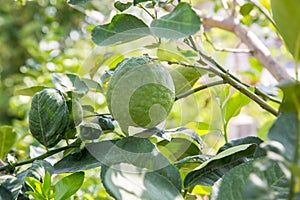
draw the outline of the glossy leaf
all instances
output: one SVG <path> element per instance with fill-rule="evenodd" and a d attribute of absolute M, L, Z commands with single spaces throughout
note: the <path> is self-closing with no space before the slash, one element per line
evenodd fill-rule
<path fill-rule="evenodd" d="M 294 57 L 298 61 L 299 61 L 300 55 L 300 25 L 299 20 L 300 22 L 299 1 L 297 0 L 284 0 L 286 1 L 278 0 L 271 0 L 271 6 L 273 15 L 277 28 L 279 32 L 283 38 L 290 52 Z"/>
<path fill-rule="evenodd" d="M 44 179 L 42 185 L 43 193 L 49 196 L 51 192 L 51 176 L 49 172 L 46 172 L 45 177 L 44 175 Z"/>
<path fill-rule="evenodd" d="M 148 26 L 141 20 L 138 18 L 132 15 L 128 14 L 118 14 L 113 17 L 112 21 L 108 24 L 103 25 L 99 25 L 94 28 L 92 32 L 92 39 L 97 45 L 104 46 L 113 44 L 121 42 L 125 42 L 143 37 L 149 35 L 150 33 Z"/>
<path fill-rule="evenodd" d="M 283 91 L 284 95 L 282 102 L 282 103 L 280 106 L 280 111 L 283 112 L 300 112 L 300 83 L 298 82 L 285 82 L 280 84 L 279 83 L 279 88 Z"/>
<path fill-rule="evenodd" d="M 88 2 L 92 0 L 69 0 L 68 3 L 74 5 L 83 4 Z"/>
<path fill-rule="evenodd" d="M 39 92 L 34 95 L 32 100 L 31 107 L 29 115 L 29 128 L 34 138 L 38 140 L 42 144 L 47 147 L 52 147 L 58 143 L 64 135 L 66 129 L 68 125 L 69 116 L 68 112 L 68 108 L 63 96 L 58 90 L 52 89 L 46 89 L 40 92 Z"/>
<path fill-rule="evenodd" d="M 112 119 L 100 116 L 98 117 L 97 117 L 91 121 L 89 122 L 99 124 L 103 132 L 106 133 L 112 132 L 115 128 L 114 124 L 113 123 Z"/>
<path fill-rule="evenodd" d="M 197 81 L 198 81 L 202 74 L 201 73 L 198 69 L 194 68 L 186 67 L 178 66 L 180 67 L 170 68 L 169 71 L 171 76 L 174 82 L 175 87 L 175 91 L 176 95 L 179 95 L 192 89 L 192 88 Z"/>
<path fill-rule="evenodd" d="M 139 3 L 150 1 L 152 0 L 133 0 L 135 6 L 136 5 Z"/>
<path fill-rule="evenodd" d="M 174 163 L 178 169 L 180 169 L 181 172 L 190 172 L 206 161 L 214 157 L 210 155 L 206 155 L 202 154 L 200 155 L 198 155 L 188 156 L 178 161 L 174 162 Z"/>
<path fill-rule="evenodd" d="M 123 3 L 119 1 L 117 1 L 114 3 L 114 7 L 117 9 L 122 12 L 126 10 L 131 7 L 132 3 L 128 2 L 129 3 Z"/>
<path fill-rule="evenodd" d="M 78 75 L 74 74 L 70 74 L 54 73 L 52 76 L 52 81 L 56 88 L 61 91 L 65 92 L 69 92 L 70 91 L 80 95 L 85 94 L 89 91 L 89 89 L 85 82 L 81 80 L 81 79 Z"/>
<path fill-rule="evenodd" d="M 34 161 L 31 167 L 30 167 L 26 170 L 22 172 L 17 175 L 17 178 L 22 182 L 25 177 L 32 177 L 38 180 L 42 181 L 45 176 L 45 175 L 47 171 L 50 175 L 53 174 L 53 166 L 48 162 L 44 160 L 37 160 L 35 161 Z"/>
<path fill-rule="evenodd" d="M 80 137 L 84 140 L 91 140 L 98 139 L 99 137 L 103 132 L 100 126 L 101 125 L 99 125 L 95 123 L 84 123 L 86 124 L 81 124 L 79 128 L 80 128 Z"/>
<path fill-rule="evenodd" d="M 189 60 L 178 50 L 177 45 L 171 42 L 167 42 L 169 43 L 161 43 L 157 49 L 157 56 L 159 61 L 176 61 L 187 62 L 188 64 Z"/>
<path fill-rule="evenodd" d="M 0 198 L 4 196 L 9 196 L 13 197 L 10 199 L 17 199 L 17 197 L 21 189 L 22 185 L 22 183 L 15 177 L 11 175 L 6 175 L 0 174 L 0 189 L 1 193 L 0 194 Z M 2 200 L 6 200 L 5 198 Z M 3 190 L 3 194 L 2 192 Z"/>
<path fill-rule="evenodd" d="M 81 78 L 82 81 L 87 85 L 89 89 L 92 89 L 96 91 L 103 92 L 103 88 L 101 84 L 91 79 L 85 78 Z"/>
<path fill-rule="evenodd" d="M 249 137 L 242 138 L 235 140 L 229 141 L 229 142 L 225 144 L 220 148 L 219 149 L 217 153 L 218 154 L 225 150 L 235 146 L 246 144 L 256 144 L 257 146 L 255 154 L 252 156 L 255 158 L 266 156 L 266 151 L 262 148 L 258 146 L 264 142 L 260 139 L 260 138 L 252 136 L 247 136 Z"/>
<path fill-rule="evenodd" d="M 183 198 L 180 193 L 180 192 L 167 178 L 156 171 L 149 171 L 135 166 L 135 165 L 124 163 L 113 165 L 110 167 L 103 167 L 101 171 L 101 178 L 105 187 L 109 193 L 117 199 L 129 199 L 133 200 L 148 199 L 153 199 L 176 200 L 183 200 Z"/>
<path fill-rule="evenodd" d="M 136 172 L 137 169 L 141 169 L 145 171 L 146 174 L 152 172 L 158 173 L 159 174 L 169 181 L 169 184 L 176 188 L 179 192 L 181 188 L 181 179 L 177 168 L 171 165 L 168 160 L 164 157 L 148 139 L 142 138 L 131 137 L 127 137 L 123 139 L 116 142 L 115 144 L 111 142 L 109 145 L 108 141 L 104 146 L 103 143 L 94 144 L 90 144 L 86 147 L 92 155 L 102 162 L 103 166 L 108 167 L 108 170 L 112 172 L 114 171 L 114 166 L 118 166 L 120 165 L 125 166 L 120 169 L 122 169 L 121 173 L 126 174 L 126 176 Z M 119 187 L 116 185 L 108 185 L 104 184 L 106 188 L 110 189 Z M 157 190 L 157 188 L 150 188 L 153 186 L 150 185 L 144 189 L 151 190 Z M 102 175 L 102 178 L 111 179 L 110 175 Z M 120 195 L 110 190 L 111 194 L 116 197 Z M 145 179 L 143 172 L 139 178 L 139 180 Z M 129 188 L 129 185 L 125 186 Z"/>
<path fill-rule="evenodd" d="M 223 108 L 223 111 L 225 118 L 226 123 L 233 117 L 237 116 L 240 112 L 242 108 L 246 105 L 251 102 L 251 99 L 240 92 L 236 92 L 236 93 L 232 95 L 226 103 Z"/>
<path fill-rule="evenodd" d="M 224 175 L 219 181 L 214 184 L 211 196 L 211 200 L 229 200 L 252 199 L 288 199 L 289 188 L 289 184 L 288 180 L 278 164 L 276 162 L 272 162 L 267 168 L 266 170 L 260 170 L 255 166 L 256 160 L 252 160 L 254 161 L 247 162 L 236 167 Z M 260 190 L 264 188 L 259 186 L 260 182 L 258 179 L 254 179 L 256 182 L 251 181 L 252 178 L 248 179 L 251 174 L 254 174 L 265 182 L 268 190 Z M 258 185 L 255 187 L 249 188 L 251 183 Z M 249 191 L 253 195 L 249 199 Z M 262 198 L 263 196 L 268 198 Z"/>
<path fill-rule="evenodd" d="M 76 127 L 77 126 L 82 122 L 83 118 L 83 111 L 82 107 L 75 97 L 74 99 L 69 100 L 66 102 L 68 107 L 69 117 L 69 124 L 67 129 L 65 133 L 64 139 L 75 139 L 76 137 L 77 132 Z"/>
<path fill-rule="evenodd" d="M 40 86 L 35 86 L 27 88 L 16 90 L 14 93 L 14 95 L 32 96 L 36 93 L 42 91 L 42 90 L 47 88 L 48 87 Z"/>
<path fill-rule="evenodd" d="M 198 134 L 194 131 L 190 129 L 184 127 L 180 127 L 178 128 L 166 130 L 161 133 L 161 137 L 165 139 L 157 143 L 157 147 L 162 153 L 165 156 L 172 162 L 182 159 L 188 156 L 197 155 L 201 154 L 201 150 L 204 144 L 202 140 Z"/>
<path fill-rule="evenodd" d="M 2 186 L 0 186 L 0 199 L 3 200 L 10 199 L 14 199 L 14 197 L 13 197 L 11 192 L 9 190 Z"/>
<path fill-rule="evenodd" d="M 21 184 L 23 185 L 21 190 L 24 196 L 25 194 L 25 192 L 28 191 L 29 187 L 24 181 L 24 179 L 30 177 L 35 179 L 43 183 L 46 173 L 49 173 L 51 176 L 53 173 L 53 169 L 52 165 L 48 162 L 44 160 L 37 160 L 35 161 L 34 161 L 31 167 L 30 167 L 26 170 L 21 172 L 16 176 Z"/>
<path fill-rule="evenodd" d="M 195 34 L 196 33 L 200 30 L 201 22 L 201 21 L 198 15 L 196 14 L 188 3 L 179 3 L 172 12 L 158 19 L 154 19 L 151 24 L 151 30 L 153 34 L 161 38 L 165 38 L 170 39 L 180 38 Z"/>
<path fill-rule="evenodd" d="M 201 151 L 199 145 L 196 144 L 192 141 L 186 138 L 174 138 L 169 141 L 165 140 L 164 140 L 158 143 L 157 142 L 157 146 L 160 151 L 170 162 L 174 162 L 178 160 L 182 159 L 188 156 L 201 154 Z"/>
<path fill-rule="evenodd" d="M 177 127 L 179 128 L 170 129 L 163 131 L 163 135 L 162 136 L 167 139 L 168 138 L 186 138 L 191 139 L 197 143 L 202 149 L 204 145 L 204 144 L 200 136 L 193 130 L 188 128 L 182 127 Z"/>
<path fill-rule="evenodd" d="M 0 126 L 0 159 L 4 160 L 5 157 L 9 151 L 10 151 L 14 144 L 17 138 L 17 134 L 11 126 Z"/>
<path fill-rule="evenodd" d="M 272 141 L 276 141 L 282 144 L 284 148 L 284 157 L 290 161 L 293 161 L 295 153 L 295 149 L 297 148 L 296 140 L 297 142 L 297 134 L 299 134 L 297 130 L 297 124 L 299 123 L 297 117 L 297 113 L 293 112 L 295 113 L 283 113 L 278 116 L 273 125 L 270 129 L 268 133 L 268 139 Z"/>
<path fill-rule="evenodd" d="M 256 148 L 256 144 L 247 144 L 245 145 L 241 145 L 232 147 L 218 154 L 214 157 L 208 160 L 199 166 L 196 170 L 189 173 L 186 177 L 184 181 L 185 188 L 186 187 L 198 185 L 202 185 L 211 186 L 227 172 L 236 166 L 248 161 L 252 157 L 255 152 Z"/>
<path fill-rule="evenodd" d="M 85 147 L 84 149 L 83 149 L 79 152 L 75 152 L 68 155 L 57 162 L 54 166 L 54 172 L 58 174 L 62 173 L 75 172 L 90 169 L 95 168 L 101 166 L 101 164 L 99 160 L 98 160 L 92 155 L 89 152 Z M 106 142 L 101 142 L 104 143 L 108 143 Z"/>
<path fill-rule="evenodd" d="M 79 190 L 84 180 L 84 172 L 78 172 L 74 173 L 61 179 L 61 180 L 54 185 L 56 194 L 55 196 L 55 200 L 64 200 L 70 197 L 71 196 Z"/>

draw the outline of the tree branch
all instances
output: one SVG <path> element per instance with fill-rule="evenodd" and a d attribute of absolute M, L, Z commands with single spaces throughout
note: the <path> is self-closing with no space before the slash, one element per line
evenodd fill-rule
<path fill-rule="evenodd" d="M 195 93 L 204 89 L 218 85 L 224 84 L 227 83 L 222 80 L 213 82 L 203 85 L 202 85 L 194 89 L 188 91 L 184 93 L 180 94 L 175 97 L 175 101 L 179 100 L 180 99 L 184 98 Z"/>
<path fill-rule="evenodd" d="M 217 16 L 210 17 L 201 13 L 200 11 L 196 10 L 198 14 L 202 19 L 204 27 L 205 26 L 219 28 L 227 31 L 232 32 L 239 38 L 240 38 L 242 42 L 246 44 L 251 51 L 253 51 L 253 56 L 255 56 L 265 67 L 273 76 L 277 81 L 290 80 L 292 79 L 287 72 L 272 56 L 269 50 L 255 34 L 250 30 L 246 27 L 242 25 L 238 19 L 233 17 L 225 18 Z"/>
<path fill-rule="evenodd" d="M 27 164 L 32 163 L 36 160 L 41 160 L 51 156 L 65 150 L 79 147 L 81 145 L 77 144 L 74 144 L 66 146 L 51 150 L 47 152 L 46 153 L 34 158 L 27 160 L 15 163 L 13 166 L 9 165 L 7 165 L 0 167 L 0 171 L 3 171 L 10 168 L 11 167 L 15 167 Z"/>
<path fill-rule="evenodd" d="M 226 73 L 223 72 L 218 69 L 212 61 L 206 58 L 204 58 L 201 62 L 199 61 L 200 66 L 196 65 L 183 63 L 182 62 L 172 61 L 167 62 L 170 64 L 176 64 L 188 67 L 192 67 L 197 68 L 204 70 L 210 71 L 218 76 L 223 79 L 223 81 L 229 84 L 236 89 L 242 93 L 247 96 L 259 105 L 264 109 L 269 112 L 275 116 L 279 116 L 279 112 L 265 101 L 259 96 L 250 90 L 244 85 L 230 76 L 228 72 Z M 207 68 L 201 67 L 201 64 L 202 66 L 204 62 L 208 66 Z"/>

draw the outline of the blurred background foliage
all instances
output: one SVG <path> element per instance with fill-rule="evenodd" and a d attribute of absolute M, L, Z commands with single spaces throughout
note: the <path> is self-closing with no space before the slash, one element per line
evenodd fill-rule
<path fill-rule="evenodd" d="M 37 144 L 28 133 L 28 114 L 31 100 L 30 96 L 15 95 L 18 90 L 34 86 L 54 87 L 51 78 L 52 73 L 76 73 L 83 77 L 87 75 L 94 66 L 99 75 L 95 74 L 94 79 L 100 82 L 100 76 L 105 73 L 105 69 L 112 68 L 116 63 L 111 61 L 103 62 L 103 57 L 110 56 L 110 51 L 115 51 L 114 59 L 120 57 L 119 53 L 127 50 L 99 48 L 91 41 L 90 31 L 97 24 L 107 23 L 117 11 L 113 5 L 115 1 L 107 0 L 92 0 L 85 4 L 73 6 L 62 0 L 0 0 L 0 113 L 0 125 L 13 125 L 18 134 L 18 141 L 16 145 L 17 157 L 24 159 L 38 155 L 38 148 L 29 150 L 28 146 Z M 205 153 L 212 153 L 224 143 L 222 132 L 222 121 L 221 106 L 234 91 L 230 90 L 228 86 L 217 86 L 176 102 L 167 121 L 168 128 L 184 125 L 197 131 L 203 138 L 208 147 Z M 205 49 L 232 72 L 236 74 L 247 83 L 264 88 L 267 91 L 281 97 L 278 90 L 274 89 L 275 81 L 256 59 L 246 54 L 239 54 L 222 51 L 216 51 L 216 47 L 225 48 L 246 48 L 233 34 L 217 29 L 205 29 L 206 35 L 203 40 L 203 45 Z M 242 22 L 257 34 L 270 49 L 278 61 L 288 69 L 293 69 L 291 58 L 278 36 L 269 20 L 255 7 L 250 8 L 245 6 L 239 16 Z M 266 132 L 275 118 L 261 109 L 255 103 L 251 103 L 241 110 L 252 119 L 259 137 L 266 140 Z M 78 194 L 86 199 L 109 198 L 99 181 L 98 172 L 88 172 L 84 185 Z M 223 15 L 226 11 L 222 3 L 227 1 L 213 0 L 193 0 L 192 5 L 206 13 Z M 107 111 L 104 96 L 98 93 L 90 93 L 88 98 L 84 98 L 82 103 L 92 105 L 97 112 Z M 131 8 L 128 12 L 140 13 L 141 17 L 147 22 L 147 18 L 144 12 L 138 8 Z M 269 9 L 270 5 L 268 0 L 260 0 L 265 9 Z M 195 87 L 205 83 L 206 79 L 201 78 Z M 246 5 L 249 1 L 242 0 L 238 1 L 241 6 Z M 99 65 L 112 65 L 101 69 Z"/>

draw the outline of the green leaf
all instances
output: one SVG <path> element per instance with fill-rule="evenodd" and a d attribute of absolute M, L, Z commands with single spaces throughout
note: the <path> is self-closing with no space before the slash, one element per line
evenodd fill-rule
<path fill-rule="evenodd" d="M 248 159 L 253 157 L 256 149 L 256 144 L 246 144 L 232 147 L 223 151 L 212 158 L 208 160 L 199 166 L 196 170 L 189 173 L 186 177 L 184 181 L 185 188 L 186 187 L 198 185 L 202 185 L 211 186 L 227 172 L 236 166 L 243 163 L 248 161 Z"/>
<path fill-rule="evenodd" d="M 157 54 L 159 62 L 160 61 L 180 61 L 189 63 L 189 61 L 178 49 L 175 43 L 169 42 L 167 43 L 161 43 L 157 49 Z"/>
<path fill-rule="evenodd" d="M 10 199 L 17 199 L 19 193 L 21 189 L 22 185 L 19 180 L 15 177 L 10 175 L 6 175 L 0 174 L 0 189 L 1 187 L 0 191 L 0 198 L 5 195 L 6 196 L 10 196 L 11 194 L 12 198 Z M 2 195 L 2 191 L 1 190 L 3 190 L 3 194 Z M 6 200 L 5 198 L 2 200 Z M 4 187 L 6 189 L 3 189 Z"/>
<path fill-rule="evenodd" d="M 76 172 L 78 171 L 90 169 L 98 167 L 101 165 L 100 161 L 98 160 L 92 155 L 89 152 L 89 151 L 85 148 L 79 152 L 75 152 L 68 155 L 60 160 L 56 163 L 54 165 L 54 172 L 57 174 L 72 172 Z M 100 143 L 109 143 L 105 141 Z"/>
<path fill-rule="evenodd" d="M 103 132 L 100 126 L 101 125 L 99 125 L 95 123 L 84 123 L 86 124 L 82 124 L 79 126 L 80 130 L 80 137 L 84 140 L 91 140 L 98 139 Z"/>
<path fill-rule="evenodd" d="M 76 127 L 77 126 L 82 122 L 83 118 L 83 110 L 79 102 L 78 102 L 75 97 L 74 99 L 69 100 L 66 102 L 68 107 L 69 117 L 69 123 L 68 128 L 65 133 L 64 139 L 68 140 L 69 139 L 75 139 L 76 137 L 77 132 Z"/>
<path fill-rule="evenodd" d="M 300 83 L 298 82 L 286 82 L 279 84 L 279 86 L 278 87 L 283 91 L 284 95 L 282 102 L 282 103 L 280 106 L 280 111 L 283 112 L 300 112 Z"/>
<path fill-rule="evenodd" d="M 226 103 L 223 108 L 224 118 L 225 118 L 225 122 L 228 123 L 230 119 L 238 115 L 243 107 L 252 101 L 251 100 L 251 99 L 240 92 L 236 92 L 236 93 L 232 95 Z"/>
<path fill-rule="evenodd" d="M 202 23 L 198 15 L 192 9 L 190 4 L 186 3 L 179 3 L 172 12 L 158 19 L 154 19 L 151 24 L 151 32 L 155 35 L 161 38 L 173 39 L 180 38 L 192 35 L 198 32 Z"/>
<path fill-rule="evenodd" d="M 297 0 L 271 0 L 271 6 L 273 15 L 277 28 L 279 32 L 283 38 L 288 48 L 288 49 L 295 59 L 297 61 L 299 61 L 300 55 L 300 25 L 299 20 L 300 22 L 299 1 Z"/>
<path fill-rule="evenodd" d="M 14 144 L 17 138 L 17 134 L 14 130 L 13 127 L 9 126 L 1 126 L 0 129 L 0 159 L 4 160 L 5 157 L 9 151 L 10 151 Z"/>
<path fill-rule="evenodd" d="M 96 118 L 98 119 L 97 121 L 101 128 L 104 132 L 104 133 L 108 132 L 112 132 L 115 128 L 115 127 L 111 119 L 109 119 L 101 117 Z"/>
<path fill-rule="evenodd" d="M 42 189 L 44 196 L 48 196 L 50 195 L 51 187 L 51 176 L 49 172 L 46 172 L 45 177 L 44 175 L 44 180 L 42 184 Z"/>
<path fill-rule="evenodd" d="M 63 96 L 58 90 L 52 89 L 44 89 L 43 91 L 39 92 L 34 95 L 32 100 L 31 107 L 29 115 L 29 128 L 34 138 L 38 140 L 42 144 L 47 147 L 52 147 L 56 145 L 61 139 L 64 136 L 66 128 L 68 127 L 69 116 L 68 112 L 68 108 Z"/>
<path fill-rule="evenodd" d="M 118 1 L 114 3 L 114 7 L 120 11 L 122 12 L 126 10 L 132 6 L 132 3 L 128 2 L 129 3 L 123 3 L 119 1 Z"/>
<path fill-rule="evenodd" d="M 187 128 L 183 127 L 179 127 L 179 128 L 170 129 L 166 130 L 163 131 L 163 135 L 162 136 L 167 139 L 170 138 L 183 138 L 190 139 L 196 142 L 199 146 L 199 148 L 203 148 L 204 144 L 201 138 L 194 130 Z"/>
<path fill-rule="evenodd" d="M 48 171 L 49 175 L 53 174 L 53 169 L 52 165 L 48 162 L 44 160 L 37 160 L 33 162 L 31 168 L 30 166 L 27 170 L 23 171 L 17 175 L 17 178 L 22 182 L 25 177 L 32 177 L 38 180 L 43 181 L 43 179 Z"/>
<path fill-rule="evenodd" d="M 36 93 L 42 91 L 42 90 L 47 88 L 48 87 L 40 86 L 34 86 L 32 87 L 26 88 L 18 90 L 17 89 L 14 93 L 14 95 L 16 95 L 31 96 L 32 96 Z"/>
<path fill-rule="evenodd" d="M 192 88 L 197 81 L 198 81 L 202 74 L 202 72 L 195 68 L 179 66 L 180 67 L 173 67 L 169 69 L 169 72 L 173 80 L 175 87 L 175 91 L 176 95 L 179 95 L 192 89 Z"/>
<path fill-rule="evenodd" d="M 84 180 L 84 172 L 77 172 L 65 177 L 55 184 L 55 190 L 56 194 L 55 196 L 55 200 L 64 200 L 68 198 L 79 190 Z"/>
<path fill-rule="evenodd" d="M 156 171 L 149 171 L 135 166 L 135 165 L 124 163 L 113 165 L 110 167 L 103 167 L 101 171 L 101 179 L 108 192 L 117 199 L 128 199 L 135 200 L 146 199 L 150 199 L 179 200 L 183 200 L 183 198 L 180 193 L 180 192 L 167 178 Z"/>
<path fill-rule="evenodd" d="M 86 94 L 89 90 L 88 86 L 86 85 L 84 81 L 82 81 L 78 75 L 74 74 L 67 74 L 57 73 L 53 73 L 52 76 L 52 81 L 56 88 L 57 89 L 63 92 L 68 92 L 70 91 L 80 95 L 82 95 Z"/>
<path fill-rule="evenodd" d="M 25 191 L 27 191 L 29 190 L 29 186 L 24 182 L 24 179 L 27 177 L 31 177 L 36 179 L 40 181 L 42 183 L 47 172 L 51 175 L 52 173 L 53 175 L 53 169 L 52 165 L 48 162 L 44 160 L 37 160 L 35 161 L 34 161 L 31 167 L 30 167 L 26 170 L 21 172 L 16 176 L 21 184 L 23 184 L 22 191 L 25 195 Z"/>
<path fill-rule="evenodd" d="M 25 180 L 26 184 L 28 184 L 33 191 L 33 192 L 41 195 L 42 198 L 42 192 L 43 194 L 42 187 L 42 183 L 38 180 L 32 177 L 25 177 L 24 182 Z"/>
<path fill-rule="evenodd" d="M 180 160 L 175 162 L 176 167 L 180 169 L 181 172 L 189 172 L 193 170 L 199 166 L 199 165 L 212 158 L 214 157 L 210 155 L 206 155 L 202 154 L 200 155 L 198 155 L 188 156 Z"/>
<path fill-rule="evenodd" d="M 14 199 L 11 192 L 9 190 L 2 186 L 0 186 L 0 198 L 1 200 L 5 200 L 8 199 L 6 200 L 13 199 Z"/>
<path fill-rule="evenodd" d="M 246 144 L 256 144 L 257 146 L 255 154 L 252 156 L 255 158 L 266 156 L 266 152 L 263 148 L 259 147 L 263 142 L 260 138 L 252 136 L 247 136 L 249 137 L 242 138 L 235 140 L 230 141 L 224 145 L 218 150 L 217 154 L 218 154 L 225 150 L 235 146 Z"/>
<path fill-rule="evenodd" d="M 135 0 L 133 1 L 135 6 L 136 5 L 139 3 L 150 1 L 152 0 Z"/>
<path fill-rule="evenodd" d="M 254 7 L 255 6 L 251 3 L 248 3 L 244 4 L 242 7 L 241 5 L 240 11 L 241 15 L 245 16 L 249 14 L 252 10 Z"/>
<path fill-rule="evenodd" d="M 84 4 L 92 0 L 69 0 L 68 3 L 73 5 Z"/>
<path fill-rule="evenodd" d="M 93 89 L 98 92 L 103 92 L 103 88 L 102 85 L 99 85 L 101 84 L 91 79 L 85 78 L 80 79 L 87 85 L 89 89 Z"/>
<path fill-rule="evenodd" d="M 190 129 L 184 127 L 180 127 L 180 128 L 171 129 L 163 131 L 162 136 L 165 140 L 163 140 L 157 143 L 157 146 L 163 155 L 167 157 L 169 161 L 173 162 L 184 158 L 188 156 L 202 154 L 201 149 L 203 148 L 204 144 L 202 140 L 198 134 L 194 131 Z"/>
<path fill-rule="evenodd" d="M 298 122 L 299 124 L 297 117 L 297 113 L 281 113 L 275 121 L 273 125 L 270 129 L 268 133 L 268 136 L 269 140 L 272 140 L 280 142 L 283 145 L 284 149 L 284 157 L 290 161 L 293 161 L 295 153 L 295 149 L 297 148 L 297 133 L 298 135 L 297 126 Z"/>
<path fill-rule="evenodd" d="M 275 162 L 270 163 L 266 170 L 259 170 L 256 166 L 264 163 L 260 163 L 261 159 L 245 163 L 236 167 L 224 175 L 219 181 L 214 184 L 213 189 L 211 195 L 211 200 L 230 200 L 253 199 L 288 199 L 289 184 L 288 180 L 278 164 Z M 261 181 L 253 179 L 258 182 L 255 183 L 248 179 L 251 174 L 254 174 L 265 182 L 267 187 L 267 191 L 260 189 L 264 189 L 258 185 Z M 253 195 L 252 198 L 247 198 L 243 195 L 249 195 L 249 191 Z M 258 187 L 249 188 L 251 183 L 257 185 Z M 263 192 L 268 192 L 269 194 L 274 195 L 273 198 L 267 194 Z M 267 198 L 262 198 L 261 194 L 267 195 Z"/>
<path fill-rule="evenodd" d="M 113 17 L 111 22 L 108 24 L 103 25 L 99 25 L 94 28 L 92 32 L 92 39 L 97 45 L 104 46 L 113 44 L 121 42 L 125 42 L 138 39 L 145 36 L 150 35 L 150 32 L 148 27 L 143 21 L 136 17 L 132 15 L 128 14 L 118 14 Z"/>
<path fill-rule="evenodd" d="M 170 141 L 164 140 L 158 143 L 157 142 L 157 146 L 160 151 L 170 162 L 174 162 L 178 160 L 182 159 L 188 156 L 194 155 L 201 154 L 201 149 L 200 151 L 199 145 L 196 144 L 192 141 L 188 139 L 184 138 L 174 138 Z"/>
<path fill-rule="evenodd" d="M 171 165 L 167 159 L 156 149 L 155 145 L 151 143 L 148 139 L 143 138 L 131 137 L 127 137 L 123 139 L 115 142 L 99 143 L 92 143 L 87 145 L 87 148 L 92 155 L 96 158 L 102 162 L 103 166 L 107 166 L 109 170 L 114 171 L 113 166 L 117 166 L 122 165 L 126 163 L 126 166 L 130 166 L 126 172 L 126 168 L 122 168 L 122 173 L 127 174 L 127 173 L 132 174 L 131 170 L 134 165 L 134 172 L 138 168 L 142 169 L 146 172 L 154 172 L 159 174 L 169 181 L 169 183 L 179 191 L 181 190 L 181 180 L 179 172 L 177 168 Z M 114 188 L 118 186 L 112 186 L 104 184 L 106 188 L 110 189 L 110 187 Z M 120 196 L 112 190 L 110 194 L 114 196 Z M 150 190 L 155 189 L 150 185 L 144 189 Z M 104 178 L 108 178 L 107 175 L 101 177 Z M 143 176 L 138 179 L 142 180 Z M 127 187 L 125 184 L 123 187 Z"/>

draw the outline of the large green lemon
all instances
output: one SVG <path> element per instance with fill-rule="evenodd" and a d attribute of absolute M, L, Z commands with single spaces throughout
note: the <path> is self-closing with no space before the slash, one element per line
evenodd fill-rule
<path fill-rule="evenodd" d="M 152 60 L 148 57 L 142 56 L 123 60 L 117 67 L 109 82 L 106 95 L 108 107 L 115 120 L 117 120 L 122 130 L 127 133 L 130 126 L 134 127 L 153 128 L 165 120 L 169 113 L 173 105 L 175 96 L 175 87 L 171 76 L 166 68 L 158 62 Z"/>

